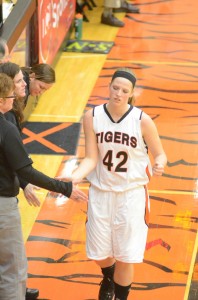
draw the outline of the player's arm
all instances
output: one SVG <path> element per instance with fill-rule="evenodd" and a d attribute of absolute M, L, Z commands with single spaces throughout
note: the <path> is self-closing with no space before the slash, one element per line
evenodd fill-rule
<path fill-rule="evenodd" d="M 71 179 L 75 182 L 81 181 L 84 178 L 95 168 L 98 160 L 98 148 L 96 140 L 96 137 L 93 128 L 93 111 L 92 109 L 88 111 L 87 111 L 83 119 L 83 126 L 85 137 L 85 156 L 84 158 L 77 169 L 72 173 L 72 177 Z"/>
<path fill-rule="evenodd" d="M 150 152 L 154 159 L 153 171 L 153 175 L 159 176 L 160 175 L 164 172 L 164 168 L 167 162 L 167 158 L 165 153 L 155 124 L 153 121 L 147 114 L 143 113 L 142 115 L 141 126 L 142 134 Z"/>

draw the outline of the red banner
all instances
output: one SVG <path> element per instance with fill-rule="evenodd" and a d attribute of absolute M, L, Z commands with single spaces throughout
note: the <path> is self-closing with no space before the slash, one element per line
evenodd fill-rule
<path fill-rule="evenodd" d="M 75 15 L 76 0 L 38 0 L 38 10 L 39 32 L 39 63 L 46 63 L 51 64 L 70 27 Z"/>

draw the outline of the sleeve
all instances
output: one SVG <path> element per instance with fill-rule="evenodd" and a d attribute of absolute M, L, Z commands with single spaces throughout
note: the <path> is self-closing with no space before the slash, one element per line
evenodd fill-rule
<path fill-rule="evenodd" d="M 28 165 L 22 168 L 21 168 L 16 171 L 18 176 L 23 179 L 24 179 L 30 183 L 45 189 L 55 192 L 60 193 L 68 197 L 68 199 L 71 195 L 72 191 L 72 182 L 65 182 L 53 179 L 42 173 L 33 168 L 32 165 Z"/>
<path fill-rule="evenodd" d="M 29 165 L 33 163 L 31 159 L 28 155 L 24 146 L 19 132 L 15 125 L 12 124 L 8 122 L 9 124 L 5 138 L 4 145 L 5 155 L 8 162 L 12 170 L 16 171 L 16 170 L 21 168 L 27 165 Z"/>
<path fill-rule="evenodd" d="M 20 187 L 24 190 L 25 188 L 28 184 L 29 183 L 25 180 L 21 178 L 19 178 Z"/>
<path fill-rule="evenodd" d="M 8 122 L 7 123 L 7 130 L 4 142 L 4 151 L 6 159 L 12 170 L 15 171 L 20 179 L 28 182 L 45 189 L 55 192 L 60 193 L 70 198 L 72 191 L 72 182 L 65 182 L 53 179 L 38 171 L 31 166 L 33 162 L 29 157 L 26 151 L 21 138 L 20 134 L 17 129 L 16 126 Z"/>

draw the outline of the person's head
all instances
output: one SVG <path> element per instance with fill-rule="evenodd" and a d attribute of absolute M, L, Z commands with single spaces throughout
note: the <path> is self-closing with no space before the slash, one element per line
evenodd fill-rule
<path fill-rule="evenodd" d="M 17 98 L 22 98 L 26 96 L 26 93 L 25 88 L 26 84 L 23 78 L 23 74 L 19 66 L 20 65 L 18 65 L 14 63 L 8 62 L 6 63 L 0 64 L 0 73 L 2 73 L 6 74 L 13 79 L 14 85 L 15 86 L 14 91 Z"/>
<path fill-rule="evenodd" d="M 0 38 L 0 64 L 3 63 L 8 62 L 10 59 L 10 55 L 8 47 L 6 41 L 4 39 Z"/>
<path fill-rule="evenodd" d="M 41 63 L 29 68 L 27 67 L 23 67 L 22 70 L 29 74 L 30 81 L 29 90 L 30 95 L 34 96 L 38 96 L 42 94 L 50 88 L 52 87 L 56 80 L 55 76 L 55 72 L 53 68 L 49 65 L 47 64 Z"/>
<path fill-rule="evenodd" d="M 13 105 L 13 102 L 15 97 L 14 92 L 14 87 L 13 80 L 8 76 L 6 74 L 0 73 L 0 112 L 4 114 L 5 113 L 12 109 Z"/>
<path fill-rule="evenodd" d="M 114 99 L 119 102 L 118 103 L 122 100 L 123 103 L 127 103 L 133 105 L 134 101 L 134 96 L 133 96 L 135 84 L 136 84 L 136 75 L 128 68 L 120 68 L 115 71 L 115 72 L 112 77 L 110 85 L 110 99 Z"/>

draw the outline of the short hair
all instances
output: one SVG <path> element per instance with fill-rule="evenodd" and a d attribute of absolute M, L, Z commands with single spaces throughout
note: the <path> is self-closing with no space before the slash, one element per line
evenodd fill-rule
<path fill-rule="evenodd" d="M 30 75 L 33 73 L 35 73 L 35 79 L 42 81 L 42 82 L 50 84 L 55 83 L 56 79 L 55 72 L 53 68 L 48 64 L 42 63 L 38 64 L 37 64 L 31 67 L 22 67 L 21 70 L 24 71 Z"/>
<path fill-rule="evenodd" d="M 2 98 L 7 97 L 10 92 L 14 90 L 14 84 L 12 79 L 7 75 L 6 74 L 0 73 L 0 98 Z"/>

